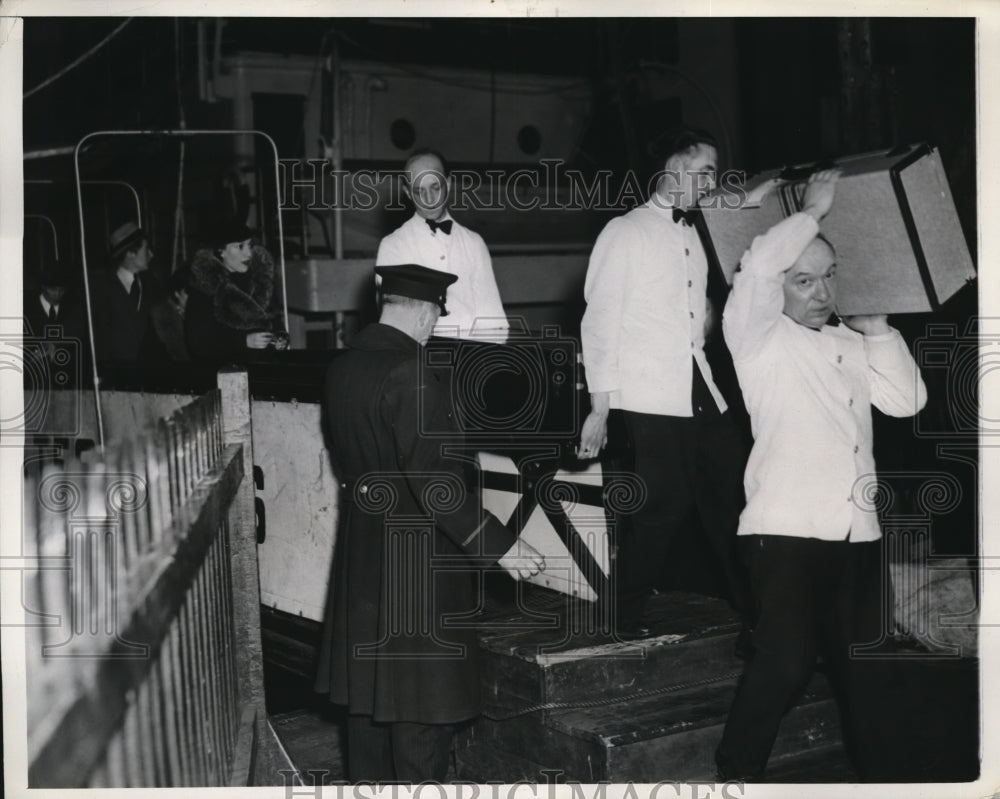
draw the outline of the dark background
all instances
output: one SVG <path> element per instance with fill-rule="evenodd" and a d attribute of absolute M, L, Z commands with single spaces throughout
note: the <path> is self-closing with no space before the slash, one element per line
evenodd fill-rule
<path fill-rule="evenodd" d="M 719 41 L 735 49 L 737 109 L 729 109 L 741 122 L 732 147 L 737 162 L 722 166 L 754 170 L 926 140 L 940 149 L 965 230 L 975 244 L 975 20 L 969 19 L 902 18 L 845 21 L 832 19 L 753 19 L 704 21 L 727 35 Z M 596 102 L 594 117 L 573 158 L 582 166 L 629 167 L 626 151 L 622 107 L 638 132 L 639 154 L 673 112 L 665 103 L 647 101 L 633 78 L 642 64 L 659 63 L 695 74 L 717 56 L 709 49 L 682 62 L 678 20 L 668 18 L 505 20 L 232 19 L 225 22 L 221 55 L 248 50 L 322 56 L 337 37 L 343 58 L 423 65 L 439 65 L 571 76 L 591 86 Z M 99 128 L 149 128 L 177 126 L 182 101 L 188 127 L 223 126 L 230 120 L 226 103 L 197 103 L 196 19 L 136 18 L 97 54 L 24 102 L 24 149 L 73 145 L 86 133 Z M 27 18 L 24 27 L 24 88 L 29 90 L 93 46 L 121 23 L 121 19 Z M 867 25 L 869 46 L 864 73 L 849 75 L 838 37 L 850 23 Z M 301 126 L 277 117 L 270 124 L 283 155 L 302 155 Z M 844 92 L 852 94 L 859 109 L 850 115 L 844 107 Z M 57 167 L 29 164 L 31 172 Z"/>

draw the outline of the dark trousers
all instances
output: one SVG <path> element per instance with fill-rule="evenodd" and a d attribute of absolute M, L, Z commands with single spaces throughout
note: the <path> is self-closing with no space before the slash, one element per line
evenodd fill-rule
<path fill-rule="evenodd" d="M 645 486 L 645 502 L 634 512 L 617 520 L 618 549 L 615 571 L 618 622 L 628 625 L 639 621 L 651 590 L 662 576 L 677 535 L 699 521 L 723 570 L 733 605 L 748 624 L 752 623 L 753 604 L 748 580 L 737 550 L 736 530 L 744 501 L 742 482 L 746 449 L 741 436 L 729 413 L 719 412 L 696 366 L 693 391 L 694 417 L 677 417 L 614 410 L 609 418 L 609 447 L 615 455 L 608 468 L 633 473 Z"/>
<path fill-rule="evenodd" d="M 896 737 L 893 695 L 898 688 L 891 656 L 891 639 L 886 639 L 884 617 L 892 615 L 892 586 L 883 574 L 881 542 L 855 543 L 780 536 L 745 536 L 752 585 L 759 604 L 759 614 L 753 636 L 754 654 L 743 675 L 716 755 L 721 777 L 728 779 L 761 779 L 783 716 L 798 697 L 813 671 L 820 651 L 825 653 L 846 723 L 844 734 L 860 777 L 865 780 L 900 778 L 891 758 Z"/>
<path fill-rule="evenodd" d="M 444 782 L 447 775 L 455 727 L 451 725 L 402 722 L 386 723 L 375 723 L 370 715 L 349 715 L 347 727 L 347 771 L 350 782 L 396 782 L 417 783 L 429 781 Z"/>

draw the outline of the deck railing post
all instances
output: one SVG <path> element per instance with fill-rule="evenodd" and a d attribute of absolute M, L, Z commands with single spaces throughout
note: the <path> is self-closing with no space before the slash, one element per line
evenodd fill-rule
<path fill-rule="evenodd" d="M 232 568 L 233 602 L 233 616 L 236 650 L 236 665 L 241 705 L 245 712 L 252 706 L 255 710 L 255 753 L 252 759 L 253 783 L 260 785 L 275 784 L 279 769 L 287 767 L 287 761 L 283 762 L 277 740 L 267 720 L 264 690 L 262 648 L 260 629 L 260 599 L 255 520 L 254 485 L 251 477 L 253 469 L 253 449 L 249 385 L 246 370 L 235 368 L 219 370 L 217 383 L 221 393 L 223 438 L 224 446 L 237 444 L 243 447 L 244 477 L 230 510 L 229 523 L 230 560 Z"/>

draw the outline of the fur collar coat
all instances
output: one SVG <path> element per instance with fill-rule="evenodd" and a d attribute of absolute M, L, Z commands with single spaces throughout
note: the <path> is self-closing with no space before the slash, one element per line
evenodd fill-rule
<path fill-rule="evenodd" d="M 283 329 L 279 290 L 281 286 L 276 286 L 274 261 L 267 250 L 259 246 L 253 246 L 249 269 L 249 286 L 245 290 L 233 280 L 232 275 L 210 249 L 203 249 L 196 252 L 191 265 L 191 289 L 212 298 L 213 311 L 216 321 L 229 328 L 242 331 L 276 330 Z"/>

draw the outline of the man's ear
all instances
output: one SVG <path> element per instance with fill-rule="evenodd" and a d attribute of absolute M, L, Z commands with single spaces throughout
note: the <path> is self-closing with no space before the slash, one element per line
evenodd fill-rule
<path fill-rule="evenodd" d="M 411 193 L 409 184 L 409 180 L 404 176 L 399 177 L 401 193 L 413 204 L 413 199 Z"/>
<path fill-rule="evenodd" d="M 426 303 L 424 307 L 425 313 L 422 315 L 421 324 L 433 328 L 440 317 L 440 310 L 436 303 Z"/>

